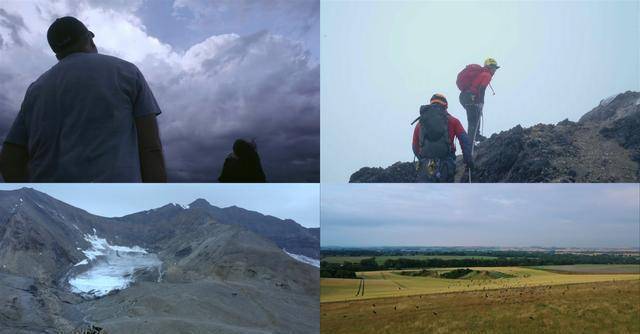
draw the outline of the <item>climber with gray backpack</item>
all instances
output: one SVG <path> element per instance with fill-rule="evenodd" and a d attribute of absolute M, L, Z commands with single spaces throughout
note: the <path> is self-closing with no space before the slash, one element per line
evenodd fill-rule
<path fill-rule="evenodd" d="M 416 182 L 433 182 L 437 183 L 448 182 L 454 182 L 455 171 L 456 147 L 453 139 L 457 138 L 462 149 L 464 162 L 469 169 L 473 168 L 470 139 L 459 120 L 448 113 L 448 103 L 446 97 L 441 94 L 435 94 L 431 97 L 430 104 L 420 106 L 420 116 L 410 124 L 419 123 L 414 127 L 412 146 L 414 154 L 418 160 L 416 167 L 417 173 Z"/>

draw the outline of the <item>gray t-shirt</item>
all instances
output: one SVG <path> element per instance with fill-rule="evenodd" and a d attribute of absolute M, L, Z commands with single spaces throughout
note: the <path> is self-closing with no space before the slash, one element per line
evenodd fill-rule
<path fill-rule="evenodd" d="M 27 146 L 29 154 L 29 174 L 31 182 L 141 182 L 141 175 L 135 118 L 152 114 L 159 115 L 161 111 L 144 77 L 135 65 L 114 57 L 90 53 L 74 53 L 60 61 L 29 86 L 20 110 L 5 141 L 10 143 Z"/>

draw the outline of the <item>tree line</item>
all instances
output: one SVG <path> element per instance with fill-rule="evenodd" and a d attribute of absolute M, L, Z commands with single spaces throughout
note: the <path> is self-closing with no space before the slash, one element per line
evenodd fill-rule
<path fill-rule="evenodd" d="M 443 259 L 439 258 L 426 259 L 422 260 L 405 258 L 389 259 L 380 264 L 376 261 L 376 257 L 366 258 L 358 262 L 331 263 L 326 261 L 321 261 L 320 273 L 322 277 L 347 278 L 356 278 L 356 272 L 363 271 L 390 270 L 424 268 L 469 267 L 530 266 L 555 265 L 594 264 L 640 264 L 640 257 L 605 254 L 590 255 L 578 254 L 564 254 L 533 252 L 500 252 L 498 257 L 498 252 L 486 252 L 483 256 L 495 256 L 496 258 Z"/>

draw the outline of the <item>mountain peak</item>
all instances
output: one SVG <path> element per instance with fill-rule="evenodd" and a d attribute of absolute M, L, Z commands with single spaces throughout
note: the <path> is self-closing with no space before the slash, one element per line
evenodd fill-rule
<path fill-rule="evenodd" d="M 189 208 L 205 208 L 213 206 L 206 200 L 202 198 L 198 198 L 190 204 L 189 203 Z"/>
<path fill-rule="evenodd" d="M 580 118 L 579 123 L 613 121 L 630 116 L 631 114 L 636 113 L 640 110 L 640 92 L 627 91 L 623 93 L 617 94 L 604 99 L 594 108 Z"/>
<path fill-rule="evenodd" d="M 165 205 L 154 210 L 169 210 L 182 209 L 184 208 L 180 205 L 176 203 L 169 203 Z"/>
<path fill-rule="evenodd" d="M 11 193 L 29 194 L 29 193 L 33 194 L 34 193 L 39 194 L 40 192 L 32 188 L 28 187 L 22 187 L 22 188 L 10 190 L 5 190 L 6 192 Z"/>
<path fill-rule="evenodd" d="M 0 193 L 4 194 L 8 196 L 19 198 L 25 201 L 43 201 L 52 200 L 59 201 L 46 194 L 35 189 L 27 187 L 22 187 L 22 188 L 10 190 L 6 190 L 0 191 Z"/>

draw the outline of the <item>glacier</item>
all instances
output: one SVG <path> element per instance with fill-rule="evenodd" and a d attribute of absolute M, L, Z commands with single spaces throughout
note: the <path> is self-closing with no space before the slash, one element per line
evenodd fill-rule
<path fill-rule="evenodd" d="M 290 253 L 284 249 L 283 250 L 284 252 L 291 257 L 300 262 L 308 264 L 319 268 L 320 266 L 320 260 L 319 260 L 309 257 L 303 255 Z"/>
<path fill-rule="evenodd" d="M 114 290 L 126 289 L 135 279 L 135 273 L 139 270 L 160 270 L 161 262 L 156 254 L 150 253 L 138 246 L 129 247 L 110 244 L 106 239 L 99 237 L 94 228 L 93 235 L 85 234 L 84 239 L 92 245 L 82 253 L 87 257 L 73 267 L 84 265 L 86 269 L 82 272 L 70 276 L 68 280 L 72 292 L 87 296 L 101 297 Z"/>

